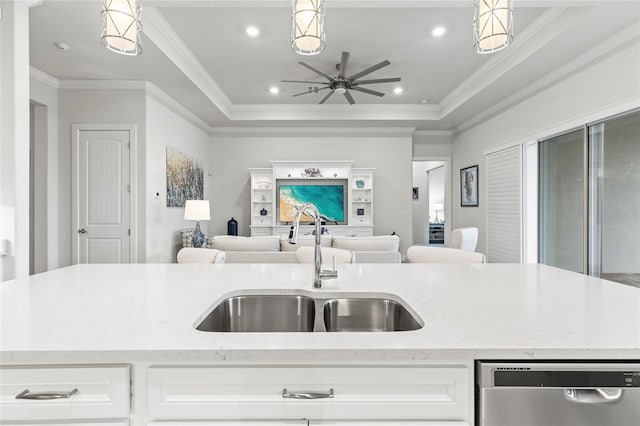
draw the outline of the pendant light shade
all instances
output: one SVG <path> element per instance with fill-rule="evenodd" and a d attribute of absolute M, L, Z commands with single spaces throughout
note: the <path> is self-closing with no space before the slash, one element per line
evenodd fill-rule
<path fill-rule="evenodd" d="M 508 46 L 513 38 L 513 0 L 475 0 L 474 30 L 474 48 L 476 52 L 482 54 L 496 52 Z"/>
<path fill-rule="evenodd" d="M 324 24 L 325 26 L 325 0 L 293 0 L 292 31 L 292 49 L 297 53 L 304 55 L 314 55 L 319 53 L 324 49 L 326 42 Z"/>
<path fill-rule="evenodd" d="M 103 0 L 101 43 L 108 49 L 124 55 L 139 55 L 142 51 L 140 40 L 140 36 L 141 24 L 140 20 L 141 12 L 141 0 Z"/>

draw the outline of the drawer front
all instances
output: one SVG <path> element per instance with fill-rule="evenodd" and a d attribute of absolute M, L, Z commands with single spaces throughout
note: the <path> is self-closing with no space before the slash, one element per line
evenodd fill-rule
<path fill-rule="evenodd" d="M 128 418 L 130 410 L 130 377 L 129 366 L 113 366 L 72 367 L 64 366 L 41 367 L 5 367 L 0 369 L 0 421 L 16 420 L 52 420 Z M 67 398 L 53 399 L 16 399 L 16 396 L 28 390 L 27 396 L 37 394 L 65 394 L 71 392 L 74 388 L 79 390 Z"/>
<path fill-rule="evenodd" d="M 177 418 L 194 420 L 217 419 L 463 419 L 469 415 L 469 373 L 466 367 L 391 367 L 387 366 L 273 367 L 258 366 L 254 367 L 157 367 L 148 368 L 148 408 L 151 419 L 157 420 Z M 298 393 L 328 394 L 333 389 L 333 398 L 305 399 L 290 398 Z"/>

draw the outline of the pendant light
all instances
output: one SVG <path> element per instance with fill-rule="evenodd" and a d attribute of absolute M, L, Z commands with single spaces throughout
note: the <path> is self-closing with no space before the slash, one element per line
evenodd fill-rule
<path fill-rule="evenodd" d="M 476 52 L 481 54 L 496 52 L 508 46 L 513 38 L 513 0 L 475 0 L 474 29 L 474 48 Z"/>
<path fill-rule="evenodd" d="M 325 24 L 325 0 L 293 0 L 292 31 L 292 49 L 297 53 L 304 55 L 314 55 L 323 51 L 325 47 L 326 42 L 324 26 Z"/>
<path fill-rule="evenodd" d="M 101 43 L 108 49 L 120 54 L 127 55 L 139 55 L 142 51 L 140 40 L 141 23 L 140 19 L 141 13 L 141 0 L 103 0 L 102 23 Z"/>

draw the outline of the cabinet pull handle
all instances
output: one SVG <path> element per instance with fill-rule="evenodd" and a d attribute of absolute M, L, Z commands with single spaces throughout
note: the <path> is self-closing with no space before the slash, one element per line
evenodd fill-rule
<path fill-rule="evenodd" d="M 587 389 L 579 388 L 566 388 L 564 391 L 564 397 L 570 401 L 582 404 L 592 404 L 611 403 L 619 401 L 622 397 L 623 393 L 623 389 L 619 388 L 596 388 L 592 389 L 588 388 Z"/>
<path fill-rule="evenodd" d="M 286 388 L 284 388 L 282 394 L 282 398 L 295 399 L 303 399 L 307 400 L 312 399 L 319 399 L 334 398 L 334 389 L 330 388 L 328 393 L 320 392 L 309 392 L 305 391 L 299 392 L 288 392 Z"/>
<path fill-rule="evenodd" d="M 78 392 L 78 388 L 75 388 L 67 393 L 34 393 L 30 394 L 28 389 L 26 389 L 19 394 L 15 396 L 15 399 L 43 400 L 62 399 L 69 398 Z"/>

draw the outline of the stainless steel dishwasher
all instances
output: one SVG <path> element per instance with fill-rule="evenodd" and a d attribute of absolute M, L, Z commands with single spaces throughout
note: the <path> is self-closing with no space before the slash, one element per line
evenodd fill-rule
<path fill-rule="evenodd" d="M 640 360 L 631 362 L 500 362 L 476 362 L 476 426 L 640 426 Z"/>

